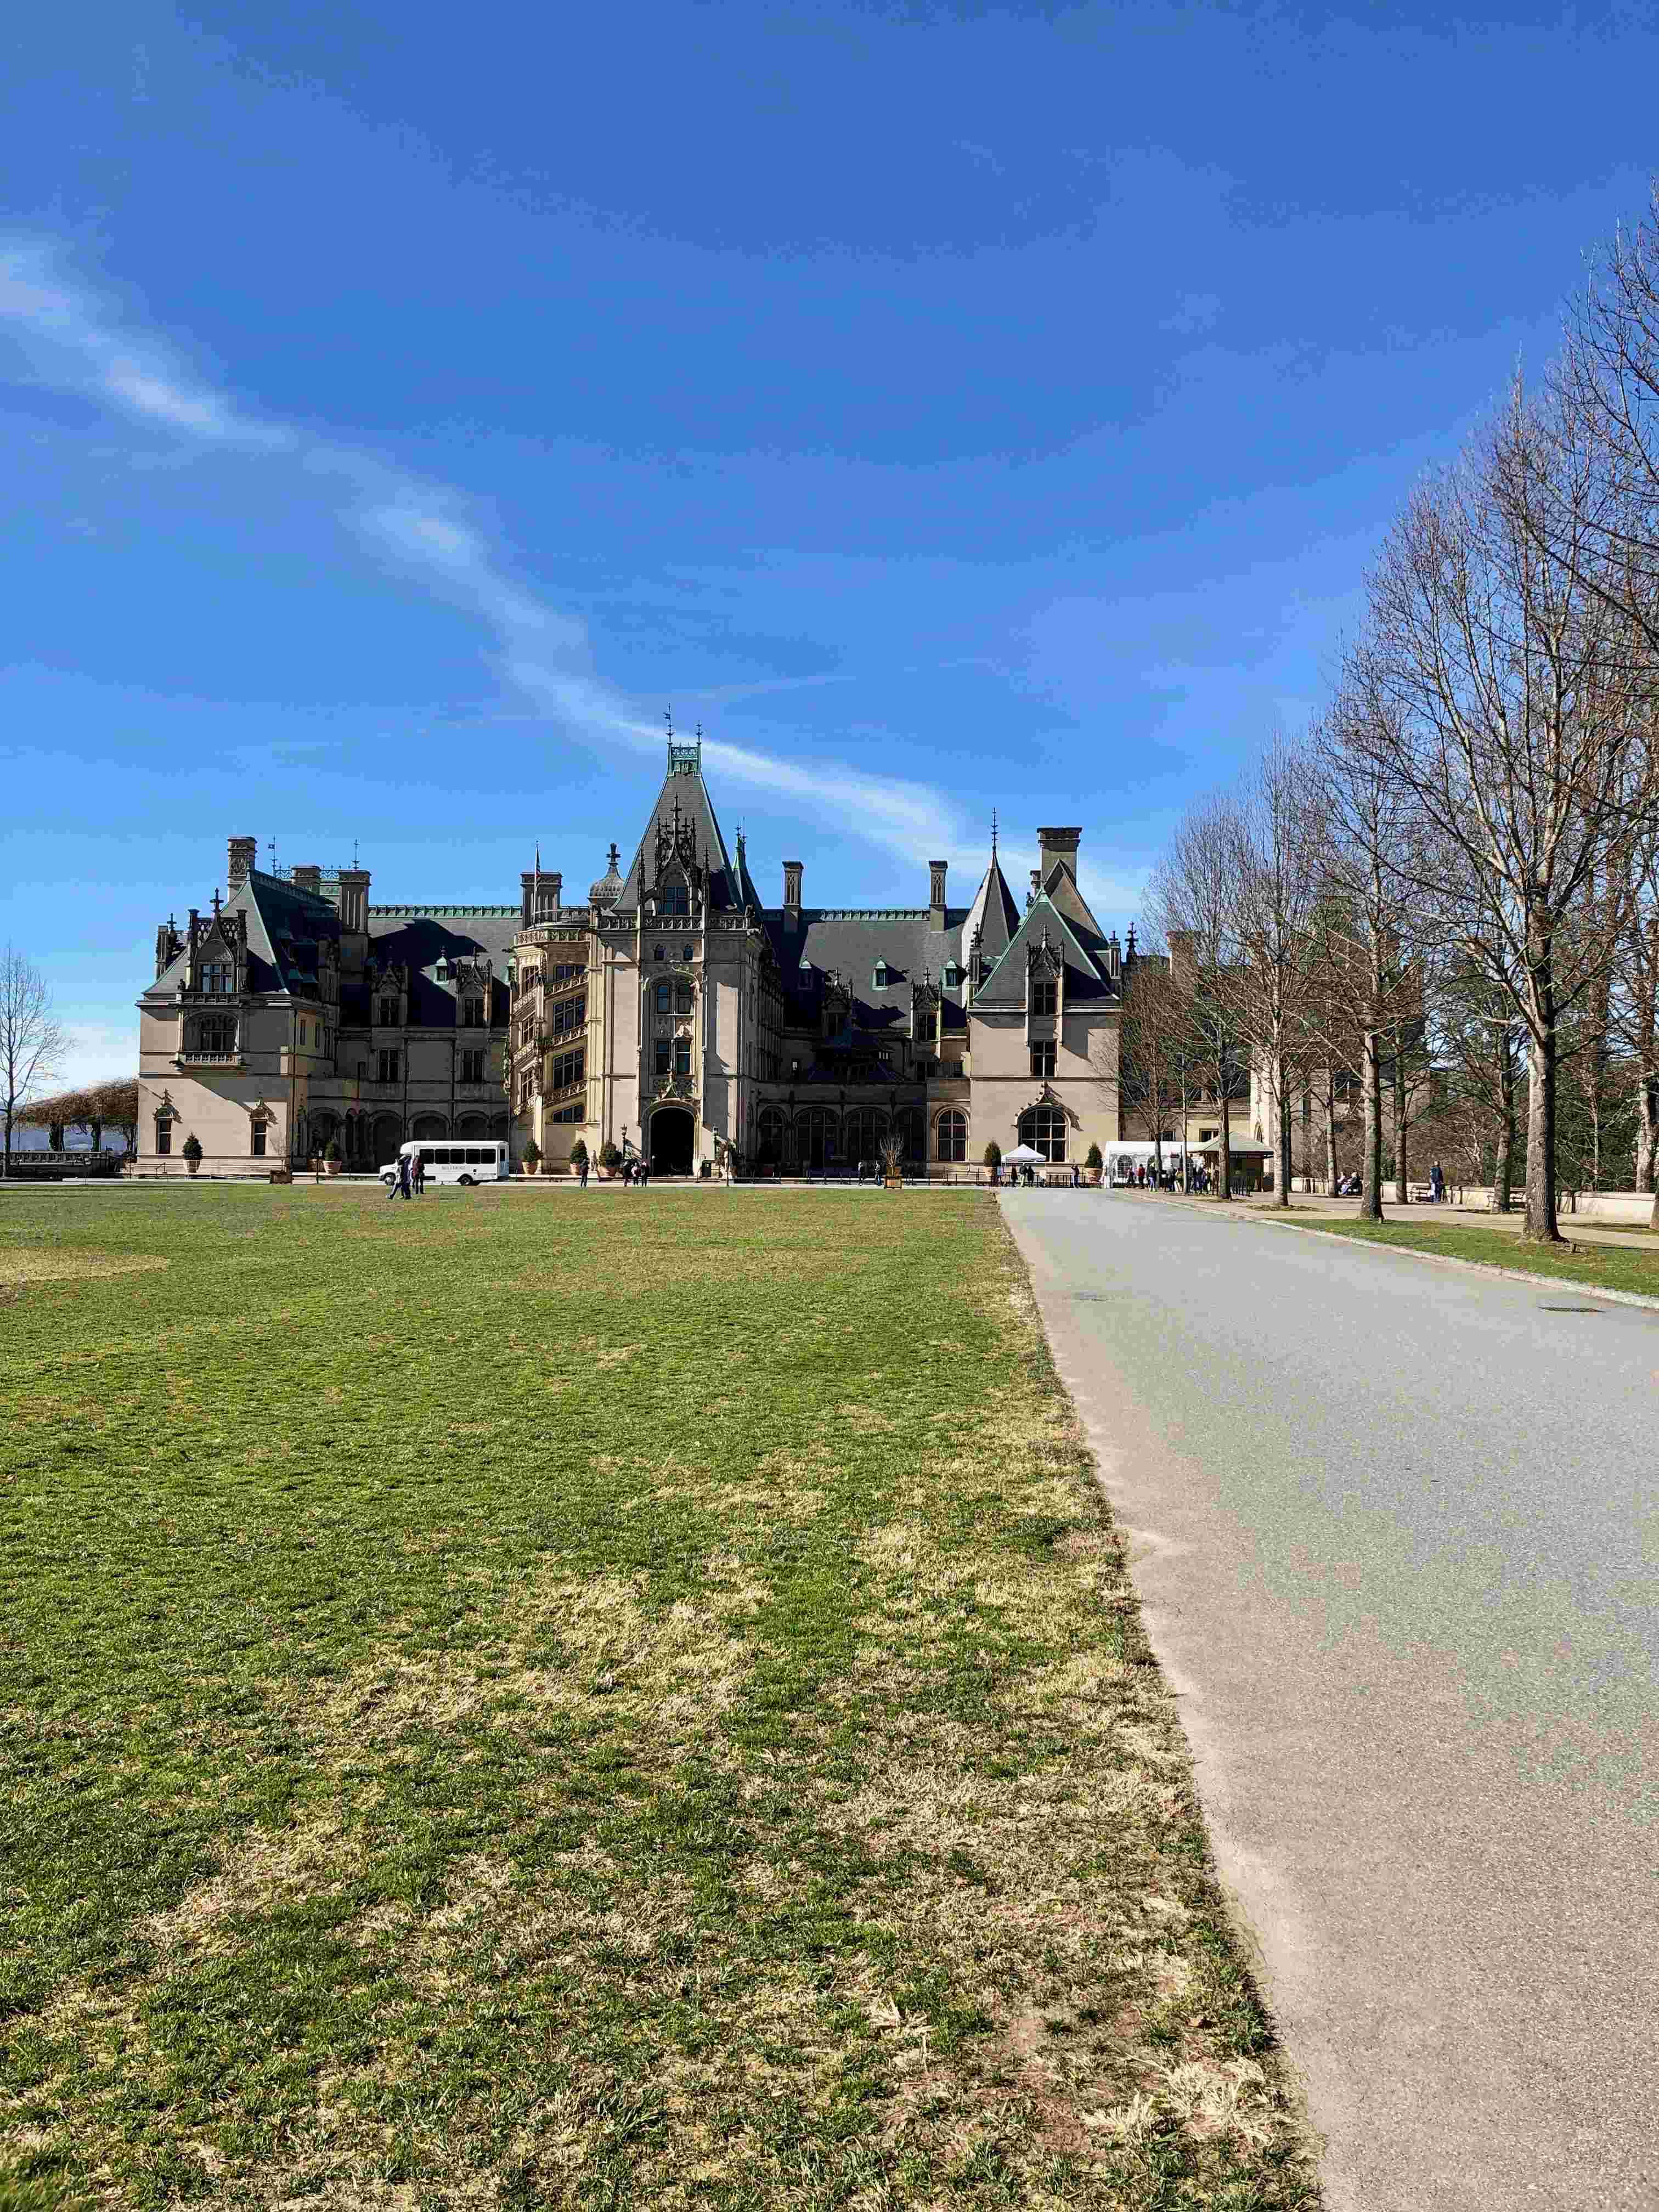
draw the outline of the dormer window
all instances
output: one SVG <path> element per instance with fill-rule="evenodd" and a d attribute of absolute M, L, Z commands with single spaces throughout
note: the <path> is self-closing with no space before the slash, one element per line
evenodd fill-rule
<path fill-rule="evenodd" d="M 959 988 L 962 978 L 961 968 L 956 962 L 947 962 L 944 966 L 941 978 L 942 987 L 948 989 Z"/>
<path fill-rule="evenodd" d="M 398 1002 L 396 997 L 382 996 L 379 1001 L 378 1016 L 379 1024 L 383 1026 L 397 1026 L 398 1018 Z"/>
<path fill-rule="evenodd" d="M 799 964 L 799 971 L 804 975 L 809 975 L 811 971 L 812 963 L 809 958 L 803 957 Z"/>
<path fill-rule="evenodd" d="M 689 886 L 682 882 L 671 882 L 659 886 L 658 896 L 659 908 L 663 915 L 674 916 L 689 916 L 690 909 Z"/>
<path fill-rule="evenodd" d="M 1053 977 L 1033 977 L 1030 985 L 1030 1011 L 1034 1015 L 1052 1016 L 1057 1010 L 1057 983 Z"/>
<path fill-rule="evenodd" d="M 883 960 L 879 960 L 875 963 L 872 974 L 872 988 L 881 990 L 889 988 L 889 970 L 887 963 Z"/>
<path fill-rule="evenodd" d="M 463 1000 L 461 1019 L 464 1026 L 483 1026 L 484 1018 L 483 1001 L 481 997 L 470 997 Z"/>
<path fill-rule="evenodd" d="M 435 980 L 441 982 L 452 980 L 452 964 L 446 961 L 440 961 L 436 965 L 434 970 Z"/>
<path fill-rule="evenodd" d="M 210 995 L 234 995 L 234 967 L 229 960 L 222 957 L 204 963 L 202 970 L 202 988 L 204 994 Z"/>

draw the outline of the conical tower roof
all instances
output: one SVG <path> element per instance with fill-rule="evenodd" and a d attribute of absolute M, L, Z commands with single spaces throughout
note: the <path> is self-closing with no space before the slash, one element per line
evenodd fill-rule
<path fill-rule="evenodd" d="M 962 945 L 964 963 L 970 954 L 976 931 L 980 935 L 982 951 L 988 962 L 994 961 L 1006 950 L 1018 927 L 1020 916 L 999 864 L 994 845 L 991 860 L 976 893 L 963 927 Z"/>

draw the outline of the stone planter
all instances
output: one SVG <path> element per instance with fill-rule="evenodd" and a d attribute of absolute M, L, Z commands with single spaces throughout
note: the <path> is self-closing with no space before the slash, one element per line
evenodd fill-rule
<path fill-rule="evenodd" d="M 343 1165 L 342 1161 L 328 1158 L 325 1162 L 325 1171 L 330 1177 L 337 1176 L 342 1173 Z"/>
<path fill-rule="evenodd" d="M 903 1179 L 902 1175 L 889 1175 L 884 1179 L 884 1187 L 889 1190 L 902 1190 L 903 1186 Z"/>

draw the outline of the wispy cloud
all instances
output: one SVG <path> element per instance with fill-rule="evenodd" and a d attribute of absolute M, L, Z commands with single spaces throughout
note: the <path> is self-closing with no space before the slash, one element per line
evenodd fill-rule
<path fill-rule="evenodd" d="M 32 235 L 0 240 L 0 324 L 10 328 L 41 382 L 93 397 L 148 429 L 167 431 L 193 448 L 250 456 L 304 475 L 319 484 L 374 558 L 475 618 L 490 641 L 491 657 L 509 704 L 520 703 L 597 750 L 619 743 L 643 755 L 661 746 L 660 727 L 596 671 L 587 630 L 580 619 L 546 602 L 515 577 L 454 489 L 422 479 L 374 454 L 249 410 L 76 274 L 58 241 Z M 974 848 L 957 805 L 932 786 L 869 775 L 830 762 L 794 760 L 713 739 L 704 744 L 708 765 L 732 781 L 819 805 L 832 789 L 842 802 L 849 831 L 917 865 L 929 858 L 968 858 Z"/>

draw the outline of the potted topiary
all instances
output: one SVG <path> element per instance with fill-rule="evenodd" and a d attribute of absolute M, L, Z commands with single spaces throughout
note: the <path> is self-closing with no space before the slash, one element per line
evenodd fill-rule
<path fill-rule="evenodd" d="M 1097 1143 L 1091 1143 L 1085 1156 L 1085 1167 L 1094 1183 L 1098 1184 L 1103 1164 L 1103 1157 Z"/>
<path fill-rule="evenodd" d="M 203 1149 L 197 1136 L 192 1132 L 187 1134 L 182 1150 L 189 1175 L 194 1176 L 198 1174 L 203 1156 Z"/>
<path fill-rule="evenodd" d="M 579 1178 L 589 1157 L 584 1139 L 578 1136 L 572 1146 L 568 1164 L 570 1175 Z"/>
<path fill-rule="evenodd" d="M 342 1172 L 343 1162 L 341 1145 L 337 1136 L 330 1141 L 325 1156 L 327 1174 L 331 1177 L 337 1176 Z"/>
<path fill-rule="evenodd" d="M 1002 1156 L 999 1144 L 994 1139 L 986 1145 L 982 1157 L 984 1165 L 989 1172 L 991 1180 L 995 1182 L 1000 1167 Z"/>
<path fill-rule="evenodd" d="M 532 1176 L 537 1173 L 542 1157 L 540 1148 L 532 1136 L 526 1142 L 522 1154 L 523 1172 Z"/>
<path fill-rule="evenodd" d="M 600 1168 L 607 1177 L 613 1177 L 623 1163 L 623 1155 L 613 1141 L 607 1140 L 602 1147 L 599 1156 Z"/>

